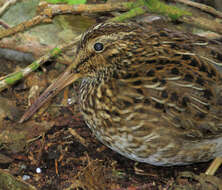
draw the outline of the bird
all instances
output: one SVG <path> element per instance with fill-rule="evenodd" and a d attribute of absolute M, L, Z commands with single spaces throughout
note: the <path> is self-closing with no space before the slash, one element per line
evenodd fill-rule
<path fill-rule="evenodd" d="M 74 61 L 60 77 L 51 84 L 21 118 L 20 122 L 24 122 L 40 107 L 64 88 L 77 80 L 81 79 L 78 102 L 85 122 L 97 139 L 105 145 L 123 156 L 136 161 L 158 166 L 165 166 L 184 165 L 201 162 L 205 162 L 215 158 L 213 165 L 208 173 L 212 175 L 221 163 L 222 149 L 222 44 L 218 41 L 185 32 L 134 21 L 126 22 L 103 22 L 93 26 L 83 33 L 77 47 Z"/>

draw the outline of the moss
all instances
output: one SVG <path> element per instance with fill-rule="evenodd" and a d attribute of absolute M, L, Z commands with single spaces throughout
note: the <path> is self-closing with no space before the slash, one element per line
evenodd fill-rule
<path fill-rule="evenodd" d="M 137 6 L 140 5 L 145 5 L 148 9 L 150 12 L 162 14 L 168 16 L 173 20 L 177 20 L 180 17 L 186 15 L 191 15 L 191 13 L 185 10 L 184 10 L 172 5 L 168 5 L 158 0 L 139 0 L 136 2 Z"/>
<path fill-rule="evenodd" d="M 146 12 L 143 8 L 139 7 L 135 7 L 137 8 L 134 8 L 127 12 L 122 14 L 119 16 L 115 17 L 109 20 L 113 21 L 120 22 L 125 20 L 128 19 L 132 18 L 136 16 L 144 14 Z"/>
<path fill-rule="evenodd" d="M 3 190 L 36 190 L 36 188 L 30 185 L 25 183 L 22 181 L 17 180 L 16 178 L 3 170 L 0 169 L 0 189 Z"/>
<path fill-rule="evenodd" d="M 22 72 L 17 72 L 19 73 L 16 73 L 13 75 L 5 79 L 5 82 L 10 85 L 10 84 L 14 84 L 15 82 L 16 81 L 17 81 L 23 78 L 23 76 Z"/>

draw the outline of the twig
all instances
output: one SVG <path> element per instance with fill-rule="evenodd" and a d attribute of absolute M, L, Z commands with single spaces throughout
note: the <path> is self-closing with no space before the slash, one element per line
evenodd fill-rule
<path fill-rule="evenodd" d="M 25 68 L 20 70 L 20 71 L 13 73 L 10 74 L 4 77 L 0 81 L 0 91 L 4 90 L 6 88 L 10 85 L 14 84 L 15 83 L 19 80 L 23 78 L 29 74 L 34 71 L 38 68 L 50 58 L 54 57 L 59 54 L 66 49 L 73 46 L 75 44 L 79 41 L 80 37 L 81 36 L 79 36 L 75 38 L 75 40 L 68 44 L 61 45 L 57 47 L 52 49 L 50 52 L 41 57 Z"/>
<path fill-rule="evenodd" d="M 144 190 L 153 189 L 151 188 L 156 187 L 156 185 L 152 183 L 147 183 L 149 184 L 145 184 L 137 186 L 130 186 L 126 188 L 122 188 L 114 189 L 115 190 L 127 190 L 131 189 L 136 190 Z"/>
<path fill-rule="evenodd" d="M 41 16 L 37 16 L 30 20 L 22 23 L 20 24 L 5 30 L 0 30 L 0 39 L 4 38 L 19 32 L 24 31 L 29 28 L 43 22 L 51 22 L 51 20 L 49 16 L 47 15 L 39 15 Z"/>
<path fill-rule="evenodd" d="M 181 3 L 197 8 L 209 13 L 214 15 L 220 18 L 222 18 L 222 12 L 218 11 L 212 7 L 202 4 L 188 0 L 174 0 L 172 1 Z"/>
<path fill-rule="evenodd" d="M 17 25 L 6 30 L 0 30 L 0 39 L 28 29 L 29 28 L 38 24 L 43 23 L 47 23 L 51 22 L 53 17 L 60 14 L 66 14 L 70 13 L 74 14 L 87 13 L 91 13 L 108 12 L 116 10 L 120 10 L 124 11 L 128 10 L 132 7 L 133 3 L 131 2 L 124 3 L 106 4 L 102 4 L 92 5 L 88 4 L 74 5 L 59 5 L 49 4 L 45 2 L 41 2 L 38 7 L 38 12 L 40 14 L 36 16 L 30 20 Z"/>
<path fill-rule="evenodd" d="M 25 53 L 29 53 L 33 55 L 36 59 L 48 52 L 49 50 L 54 48 L 56 46 L 54 45 L 48 45 L 42 44 L 36 41 L 31 38 L 26 34 L 23 34 L 23 37 L 25 37 L 21 40 L 17 40 L 19 39 L 15 36 L 10 37 L 12 38 L 5 38 L 1 40 L 0 41 L 0 48 L 8 49 L 17 51 Z"/>
<path fill-rule="evenodd" d="M 6 29 L 10 28 L 10 26 L 2 20 L 0 18 L 0 25 L 4 27 Z"/>
<path fill-rule="evenodd" d="M 4 12 L 4 11 L 8 9 L 10 5 L 16 4 L 15 3 L 19 0 L 8 0 L 2 5 L 4 6 L 0 7 L 0 17 Z"/>
<path fill-rule="evenodd" d="M 209 19 L 197 17 L 191 16 L 184 16 L 177 19 L 180 21 L 194 26 L 197 27 L 207 30 L 209 30 L 215 32 L 219 34 L 222 34 L 222 24 Z"/>
<path fill-rule="evenodd" d="M 81 144 L 86 147 L 88 147 L 88 144 L 84 138 L 83 138 L 79 135 L 78 134 L 74 129 L 70 128 L 68 129 L 69 131 L 72 135 L 73 136 L 78 139 Z"/>
<path fill-rule="evenodd" d="M 40 10 L 41 12 L 47 9 L 49 9 L 52 13 L 53 16 L 60 14 L 65 14 L 69 13 L 72 14 L 91 13 L 95 13 L 115 11 L 126 11 L 133 7 L 133 3 L 131 2 L 123 3 L 125 2 L 119 3 L 113 3 L 95 4 L 82 4 L 76 5 L 58 4 L 48 4 L 44 2 L 42 5 L 43 10 Z"/>

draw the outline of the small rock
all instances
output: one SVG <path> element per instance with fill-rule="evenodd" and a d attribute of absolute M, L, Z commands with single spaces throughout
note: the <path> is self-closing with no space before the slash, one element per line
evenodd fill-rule
<path fill-rule="evenodd" d="M 21 112 L 16 106 L 14 102 L 6 98 L 0 97 L 0 123 L 1 123 L 3 119 L 9 119 L 13 121 L 14 121 L 20 118 L 21 116 Z"/>

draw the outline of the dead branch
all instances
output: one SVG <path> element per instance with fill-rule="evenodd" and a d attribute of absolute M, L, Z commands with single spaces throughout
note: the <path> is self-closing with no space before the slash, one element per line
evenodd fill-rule
<path fill-rule="evenodd" d="M 46 15 L 39 15 L 41 16 L 37 16 L 30 20 L 22 23 L 20 24 L 5 30 L 0 30 L 0 39 L 1 39 L 8 36 L 12 35 L 19 32 L 24 31 L 31 27 L 36 25 L 42 22 L 49 22 L 49 17 Z"/>
<path fill-rule="evenodd" d="M 209 30 L 215 32 L 219 34 L 222 34 L 222 24 L 213 20 L 208 19 L 199 17 L 191 16 L 184 16 L 177 19 L 180 21 L 191 25 L 197 27 L 207 30 Z"/>
<path fill-rule="evenodd" d="M 174 0 L 172 1 L 182 3 L 199 9 L 200 9 L 206 12 L 216 16 L 220 18 L 222 18 L 222 12 L 218 11 L 212 7 L 202 4 L 188 0 Z"/>
<path fill-rule="evenodd" d="M 6 29 L 10 28 L 10 26 L 2 20 L 0 18 L 0 25 Z"/>
<path fill-rule="evenodd" d="M 10 6 L 16 3 L 18 0 L 8 0 L 2 5 L 4 6 L 0 7 L 0 17 L 9 7 Z"/>
<path fill-rule="evenodd" d="M 18 41 L 18 39 L 14 37 L 10 38 L 6 38 L 2 39 L 0 44 L 0 48 L 4 48 L 13 50 L 25 53 L 31 53 L 36 59 L 45 54 L 51 49 L 55 47 L 55 45 L 53 46 L 47 45 L 42 45 L 42 44 L 34 40 L 22 40 Z"/>
<path fill-rule="evenodd" d="M 108 12 L 116 10 L 120 10 L 124 11 L 129 10 L 132 3 L 125 3 L 105 4 L 100 4 L 94 5 L 86 4 L 74 5 L 58 4 L 60 5 L 49 4 L 45 2 L 41 2 L 38 7 L 38 14 L 40 14 L 36 16 L 32 19 L 5 30 L 0 30 L 0 39 L 14 34 L 19 32 L 24 31 L 31 27 L 41 23 L 47 23 L 51 22 L 53 17 L 60 14 L 72 14 L 89 13 Z"/>
<path fill-rule="evenodd" d="M 72 14 L 91 13 L 109 12 L 112 11 L 125 11 L 129 10 L 132 3 L 113 3 L 95 4 L 82 4 L 76 5 L 58 4 L 49 4 L 44 2 L 44 4 L 43 4 L 39 7 L 44 9 L 42 11 L 40 8 L 40 12 L 43 12 L 48 9 L 51 11 L 53 16 L 60 14 L 68 14 L 66 13 Z"/>

